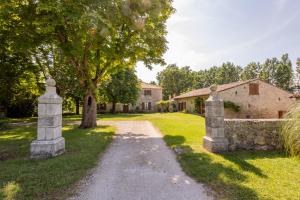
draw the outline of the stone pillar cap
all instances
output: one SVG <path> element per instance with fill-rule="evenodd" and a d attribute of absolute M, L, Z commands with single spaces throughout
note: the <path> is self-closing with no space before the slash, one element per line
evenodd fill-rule
<path fill-rule="evenodd" d="M 211 86 L 210 87 L 211 92 L 216 92 L 217 91 L 217 87 L 219 87 L 215 84 L 214 84 Z"/>
<path fill-rule="evenodd" d="M 46 85 L 51 87 L 55 87 L 56 83 L 56 81 L 50 77 L 50 79 L 49 77 L 46 81 Z"/>

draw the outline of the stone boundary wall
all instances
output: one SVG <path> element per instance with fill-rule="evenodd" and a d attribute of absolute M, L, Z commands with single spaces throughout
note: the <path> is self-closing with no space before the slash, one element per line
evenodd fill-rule
<path fill-rule="evenodd" d="M 282 143 L 280 139 L 280 132 L 281 126 L 284 121 L 283 119 L 225 119 L 224 122 L 225 136 L 228 140 L 229 144 L 228 149 L 229 151 L 240 150 L 269 150 L 282 149 Z"/>

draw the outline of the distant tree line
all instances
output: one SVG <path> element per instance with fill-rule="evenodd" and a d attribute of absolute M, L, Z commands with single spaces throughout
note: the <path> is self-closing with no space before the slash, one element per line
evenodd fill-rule
<path fill-rule="evenodd" d="M 291 90 L 292 86 L 299 86 L 300 62 L 300 58 L 298 58 L 295 72 L 292 67 L 292 63 L 287 54 L 283 54 L 280 59 L 276 58 L 266 59 L 264 63 L 252 62 L 242 68 L 242 67 L 230 62 L 226 62 L 219 66 L 214 66 L 208 69 L 197 71 L 193 71 L 189 66 L 179 67 L 175 64 L 168 65 L 165 69 L 157 74 L 157 80 L 159 85 L 163 87 L 163 95 L 165 99 L 179 95 L 184 92 L 192 90 L 211 86 L 213 84 L 224 84 L 234 82 L 241 80 L 246 80 L 258 78 L 280 88 L 287 90 Z"/>

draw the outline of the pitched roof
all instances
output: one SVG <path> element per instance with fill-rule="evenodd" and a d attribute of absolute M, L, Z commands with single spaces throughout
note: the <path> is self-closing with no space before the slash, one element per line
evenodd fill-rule
<path fill-rule="evenodd" d="M 210 89 L 208 86 L 207 88 L 203 88 L 196 90 L 191 91 L 180 95 L 173 98 L 176 99 L 191 97 L 202 96 L 209 95 L 210 93 Z M 253 81 L 258 79 L 253 79 L 251 80 L 241 81 L 229 83 L 228 84 L 218 85 L 217 90 L 218 92 L 233 88 L 240 85 Z"/>
<path fill-rule="evenodd" d="M 141 88 L 144 89 L 163 89 L 159 86 L 155 85 L 142 82 L 141 83 Z"/>

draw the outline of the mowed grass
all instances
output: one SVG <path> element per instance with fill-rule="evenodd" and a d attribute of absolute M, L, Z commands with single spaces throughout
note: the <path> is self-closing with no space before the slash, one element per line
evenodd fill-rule
<path fill-rule="evenodd" d="M 112 115 L 99 115 L 99 120 L 149 120 L 161 131 L 167 144 L 172 148 L 180 147 L 186 149 L 186 152 L 177 157 L 184 171 L 196 180 L 210 186 L 216 194 L 218 199 L 239 200 L 253 200 L 257 199 L 264 200 L 300 200 L 300 159 L 286 156 L 283 152 L 269 151 L 264 151 L 248 152 L 244 151 L 221 154 L 213 154 L 208 152 L 202 148 L 202 140 L 205 133 L 205 122 L 204 118 L 193 114 L 175 113 L 168 113 L 164 114 L 156 113 L 154 114 L 140 114 L 128 115 L 124 114 Z"/>
<path fill-rule="evenodd" d="M 87 129 L 85 130 L 79 129 L 75 126 L 65 126 L 63 129 L 63 136 L 66 141 L 66 152 L 61 156 L 52 159 L 35 161 L 29 159 L 30 142 L 36 138 L 36 127 L 25 127 L 12 129 L 4 131 L 0 131 L 0 199 L 12 200 L 17 199 L 64 199 L 68 196 L 73 193 L 72 186 L 79 180 L 87 174 L 88 170 L 96 165 L 99 157 L 99 154 L 103 152 L 110 143 L 114 132 L 114 128 L 105 126 L 100 127 L 93 129 Z"/>

